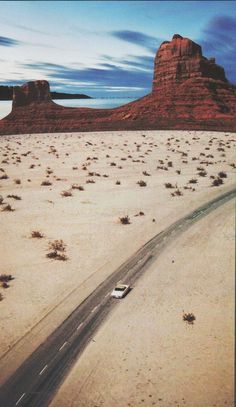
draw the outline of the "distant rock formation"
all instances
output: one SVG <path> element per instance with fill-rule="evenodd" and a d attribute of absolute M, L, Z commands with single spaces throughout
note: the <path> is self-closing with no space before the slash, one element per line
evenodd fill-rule
<path fill-rule="evenodd" d="M 14 87 L 13 107 L 12 111 L 7 117 L 0 121 L 0 134 L 82 131 L 128 130 L 163 129 L 201 130 L 230 131 L 236 131 L 236 87 L 228 82 L 225 76 L 224 69 L 216 64 L 214 58 L 207 59 L 202 54 L 201 47 L 189 39 L 175 34 L 170 42 L 166 41 L 162 43 L 156 55 L 154 67 L 154 74 L 152 92 L 148 95 L 138 100 L 117 108 L 113 109 L 70 108 L 57 105 L 51 100 L 48 82 L 44 81 L 29 82 L 21 87 Z"/>
<path fill-rule="evenodd" d="M 29 82 L 21 86 L 18 86 L 14 87 L 13 92 L 13 109 L 22 106 L 27 106 L 31 104 L 32 102 L 36 103 L 35 102 L 39 103 L 47 101 L 51 101 L 51 98 L 49 85 L 47 81 L 41 80 L 37 80 L 39 81 Z"/>
<path fill-rule="evenodd" d="M 50 92 L 51 96 L 51 98 L 55 100 L 64 99 L 91 99 L 91 97 L 87 95 L 83 94 L 74 94 L 59 92 L 52 92 L 54 91 Z M 13 99 L 13 86 L 0 86 L 0 101 L 11 100 Z"/>

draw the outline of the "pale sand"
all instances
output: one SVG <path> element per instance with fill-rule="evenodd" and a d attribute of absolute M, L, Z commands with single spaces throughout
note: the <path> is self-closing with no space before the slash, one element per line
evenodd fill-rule
<path fill-rule="evenodd" d="M 13 367 L 17 366 L 69 313 L 79 303 L 108 275 L 150 238 L 179 218 L 203 203 L 232 187 L 235 180 L 233 169 L 230 165 L 234 160 L 235 134 L 230 133 L 163 131 L 82 133 L 69 134 L 8 136 L 0 138 L 1 156 L 1 168 L 5 170 L 9 178 L 0 180 L 0 195 L 15 208 L 15 212 L 0 212 L 1 232 L 1 242 L 0 253 L 1 260 L 0 273 L 12 274 L 15 278 L 10 283 L 10 288 L 0 290 L 4 297 L 0 304 L 1 314 L 0 328 L 1 332 L 0 355 L 12 355 Z M 67 246 L 68 261 L 64 262 L 46 259 L 48 242 L 55 239 L 63 239 Z M 67 296 L 67 301 L 42 325 L 25 342 L 25 348 L 18 349 L 14 344 L 49 312 Z M 223 186 L 212 188 L 209 176 L 217 174 L 221 169 L 227 173 Z M 84 186 L 85 191 L 73 190 L 73 197 L 61 197 L 60 193 L 70 188 L 74 182 Z M 165 188 L 164 182 L 177 183 L 184 196 L 171 197 L 170 193 L 175 190 Z M 88 170 L 102 174 L 108 174 L 109 178 L 95 176 L 88 177 L 88 172 L 81 169 L 84 162 L 89 163 Z M 2 379 L 11 365 L 8 359 L 4 358 L 0 362 Z M 161 164 L 157 160 L 173 161 L 173 165 L 167 172 L 156 167 Z M 198 178 L 198 184 L 190 184 L 197 190 L 194 192 L 182 189 L 192 177 Z M 45 234 L 45 238 L 39 240 L 30 238 L 31 230 L 40 230 Z M 46 170 L 49 166 L 54 172 L 48 176 L 53 186 L 41 186 L 41 182 L 46 179 Z M 119 216 L 130 215 L 131 225 L 124 226 L 119 223 Z M 211 154 L 215 157 L 208 160 L 214 163 L 207 166 L 199 164 L 206 157 L 200 154 Z M 195 169 L 202 165 L 207 172 L 207 177 L 198 177 Z M 22 201 L 7 198 L 7 194 L 16 194 L 22 197 Z M 141 179 L 147 182 L 147 187 L 142 188 L 136 183 Z M 86 184 L 88 178 L 94 178 L 96 184 Z M 54 146 L 59 155 L 58 159 L 49 146 Z M 138 211 L 143 211 L 146 216 L 134 217 Z M 15 178 L 21 178 L 21 185 L 14 184 Z M 98 157 L 98 160 L 86 161 L 87 157 Z M 183 157 L 178 151 L 186 152 L 189 157 Z M 141 173 L 145 170 L 152 175 L 147 177 Z M 16 163 L 16 157 L 21 157 L 21 163 Z M 57 182 L 54 176 L 65 179 Z M 115 162 L 118 166 L 110 166 L 110 162 Z M 121 185 L 115 185 L 117 180 L 121 180 Z M 133 160 L 145 160 L 145 164 Z M 69 293 L 77 287 L 74 295 Z M 175 172 L 181 168 L 180 176 Z M 208 145 L 211 138 L 213 145 Z M 192 157 L 199 158 L 193 162 Z M 35 167 L 30 169 L 32 163 Z M 22 155 L 30 151 L 28 155 Z"/>
<path fill-rule="evenodd" d="M 86 407 L 165 406 L 183 406 L 194 407 L 233 406 L 234 357 L 234 202 L 231 201 L 198 222 L 168 247 L 135 285 L 132 291 L 115 309 L 87 347 L 58 392 L 50 407 Z M 194 313 L 196 319 L 193 325 L 186 325 L 182 318 L 183 311 Z"/>

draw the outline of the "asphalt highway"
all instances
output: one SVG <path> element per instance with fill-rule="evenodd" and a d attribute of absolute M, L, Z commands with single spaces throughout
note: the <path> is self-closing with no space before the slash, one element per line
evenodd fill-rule
<path fill-rule="evenodd" d="M 122 303 L 125 307 L 125 299 L 121 300 L 111 298 L 110 294 L 117 282 L 121 281 L 132 286 L 168 244 L 201 218 L 236 196 L 236 187 L 205 204 L 173 224 L 165 230 L 155 236 L 143 246 L 93 291 L 70 315 L 25 361 L 15 372 L 0 389 L 0 407 L 47 407 L 59 386 L 72 366 L 96 332 L 106 317 L 114 307 Z M 127 295 L 132 295 L 132 291 Z"/>

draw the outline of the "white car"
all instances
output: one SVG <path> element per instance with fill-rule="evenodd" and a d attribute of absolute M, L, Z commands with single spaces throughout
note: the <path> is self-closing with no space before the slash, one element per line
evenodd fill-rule
<path fill-rule="evenodd" d="M 115 288 L 113 290 L 111 294 L 111 296 L 119 299 L 125 297 L 130 290 L 130 286 L 125 284 L 117 284 Z"/>

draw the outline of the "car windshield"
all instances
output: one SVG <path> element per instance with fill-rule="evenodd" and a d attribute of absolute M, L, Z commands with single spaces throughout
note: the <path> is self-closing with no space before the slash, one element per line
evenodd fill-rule
<path fill-rule="evenodd" d="M 125 287 L 117 287 L 116 286 L 115 291 L 123 291 L 127 288 Z"/>

